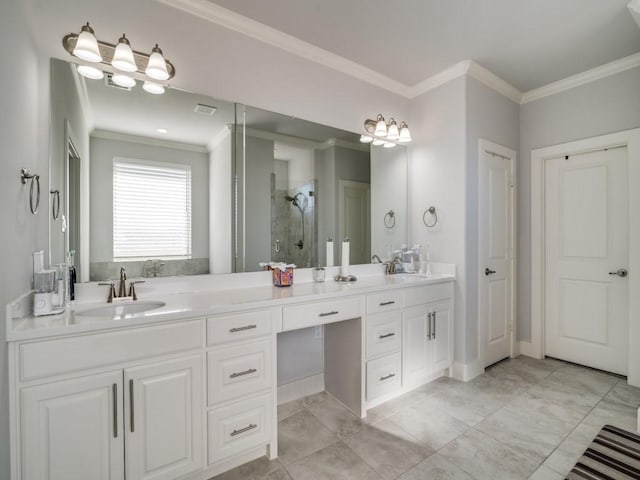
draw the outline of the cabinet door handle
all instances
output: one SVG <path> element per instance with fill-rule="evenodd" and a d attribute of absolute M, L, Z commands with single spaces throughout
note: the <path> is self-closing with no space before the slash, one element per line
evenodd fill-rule
<path fill-rule="evenodd" d="M 379 381 L 384 381 L 389 379 L 395 377 L 395 373 L 391 373 L 385 376 L 380 377 Z"/>
<path fill-rule="evenodd" d="M 432 313 L 433 329 L 433 339 L 436 339 L 436 312 L 434 312 Z"/>
<path fill-rule="evenodd" d="M 230 329 L 229 331 L 230 333 L 234 333 L 247 330 L 253 329 L 257 328 L 257 325 L 251 324 L 252 325 L 248 325 L 241 327 L 235 327 Z"/>
<path fill-rule="evenodd" d="M 432 314 L 430 311 L 427 316 L 428 322 L 427 336 L 427 340 L 431 340 L 432 336 L 432 324 L 431 320 L 432 318 Z"/>
<path fill-rule="evenodd" d="M 382 339 L 391 337 L 395 335 L 395 332 L 389 332 L 391 333 L 384 334 L 379 336 L 379 339 Z"/>
<path fill-rule="evenodd" d="M 130 429 L 131 433 L 134 433 L 135 429 L 134 408 L 135 404 L 134 403 L 134 383 L 133 379 L 129 379 L 129 383 L 130 411 Z"/>
<path fill-rule="evenodd" d="M 246 427 L 242 428 L 238 430 L 234 429 L 230 434 L 231 437 L 233 437 L 257 428 L 259 426 L 256 424 L 250 424 Z"/>
<path fill-rule="evenodd" d="M 379 306 L 386 306 L 395 304 L 395 301 L 391 300 L 392 301 L 387 301 L 379 303 Z"/>
<path fill-rule="evenodd" d="M 113 434 L 114 438 L 118 438 L 118 408 L 117 387 L 117 383 L 112 384 L 113 407 Z"/>
<path fill-rule="evenodd" d="M 257 369 L 253 368 L 251 368 L 241 372 L 235 372 L 229 375 L 231 376 L 229 376 L 231 379 L 258 372 L 257 371 Z"/>
<path fill-rule="evenodd" d="M 332 311 L 328 312 L 324 312 L 319 314 L 319 317 L 323 317 L 335 315 L 339 314 L 339 311 Z"/>

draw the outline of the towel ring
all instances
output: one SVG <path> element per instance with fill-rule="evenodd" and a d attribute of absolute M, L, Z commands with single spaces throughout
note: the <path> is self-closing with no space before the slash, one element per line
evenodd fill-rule
<path fill-rule="evenodd" d="M 35 215 L 38 211 L 40 200 L 40 176 L 37 174 L 30 174 L 26 168 L 22 168 L 21 173 L 21 182 L 23 185 L 27 183 L 27 180 L 31 180 L 29 198 L 29 204 L 31 213 Z M 34 202 L 34 183 L 36 187 L 36 197 Z"/>
<path fill-rule="evenodd" d="M 59 218 L 60 212 L 60 194 L 59 190 L 51 190 L 50 193 L 53 197 L 52 202 L 52 214 L 53 220 L 57 220 Z"/>
<path fill-rule="evenodd" d="M 435 226 L 437 224 L 438 220 L 436 209 L 433 205 L 423 212 L 423 222 L 426 226 L 430 228 Z M 427 214 L 433 215 L 434 219 L 431 224 L 428 222 L 426 218 Z"/>
<path fill-rule="evenodd" d="M 391 210 L 385 214 L 384 219 L 384 223 L 386 227 L 390 229 L 394 227 L 396 223 L 396 221 L 395 214 L 393 210 Z"/>

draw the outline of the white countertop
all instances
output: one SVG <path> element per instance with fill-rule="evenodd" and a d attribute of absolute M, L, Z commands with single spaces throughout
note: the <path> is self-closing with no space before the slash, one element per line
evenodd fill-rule
<path fill-rule="evenodd" d="M 37 317 L 30 315 L 20 316 L 18 305 L 20 299 L 8 306 L 7 331 L 7 341 L 25 340 L 143 325 L 229 313 L 245 310 L 273 307 L 303 302 L 327 300 L 333 298 L 352 295 L 360 295 L 378 291 L 453 281 L 455 277 L 455 268 L 445 268 L 429 276 L 414 274 L 386 275 L 375 272 L 371 275 L 371 268 L 362 271 L 363 275 L 358 275 L 358 281 L 350 284 L 341 284 L 331 280 L 321 283 L 312 282 L 304 268 L 299 276 L 297 269 L 294 285 L 287 287 L 276 287 L 263 281 L 270 277 L 261 272 L 254 274 L 236 274 L 232 276 L 252 275 L 253 285 L 242 287 L 207 284 L 212 276 L 201 276 L 201 282 L 194 278 L 184 279 L 189 291 L 179 292 L 174 279 L 172 287 L 177 293 L 167 293 L 166 288 L 167 283 L 155 278 L 138 289 L 138 301 L 165 301 L 165 306 L 144 312 L 116 317 L 99 317 L 77 316 L 76 312 L 109 304 L 104 300 L 96 303 L 93 295 L 85 295 L 91 301 L 79 302 L 63 314 Z M 98 291 L 103 297 L 108 291 L 102 287 Z"/>

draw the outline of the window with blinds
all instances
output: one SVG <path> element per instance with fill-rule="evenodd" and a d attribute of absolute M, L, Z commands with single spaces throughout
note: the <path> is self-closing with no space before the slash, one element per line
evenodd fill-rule
<path fill-rule="evenodd" d="M 113 165 L 113 253 L 114 261 L 155 258 L 191 258 L 191 166 L 177 164 L 120 158 L 114 158 Z"/>

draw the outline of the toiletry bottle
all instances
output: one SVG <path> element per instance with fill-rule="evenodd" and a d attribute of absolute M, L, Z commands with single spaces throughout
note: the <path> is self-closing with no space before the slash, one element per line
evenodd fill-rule
<path fill-rule="evenodd" d="M 67 291 L 68 293 L 68 301 L 75 301 L 75 284 L 77 279 L 77 275 L 75 265 L 75 251 L 70 251 L 67 256 L 67 261 L 69 272 L 68 278 L 68 282 L 69 282 Z"/>

